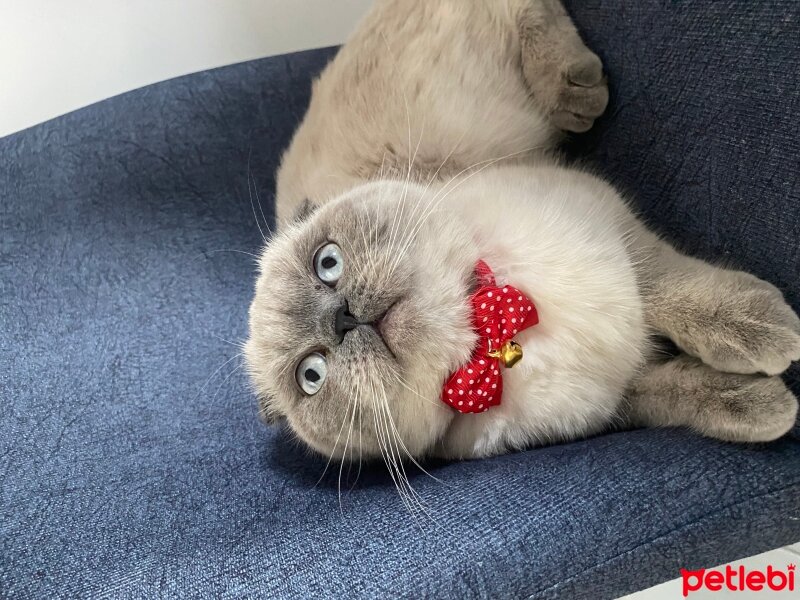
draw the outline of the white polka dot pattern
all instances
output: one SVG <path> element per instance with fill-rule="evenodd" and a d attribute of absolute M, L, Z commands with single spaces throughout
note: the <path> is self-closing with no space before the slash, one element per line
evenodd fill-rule
<path fill-rule="evenodd" d="M 442 400 L 457 411 L 464 413 L 485 412 L 489 407 L 500 404 L 502 395 L 502 364 L 500 359 L 488 356 L 490 351 L 498 349 L 512 338 L 514 334 L 538 323 L 538 314 L 532 301 L 517 289 L 509 285 L 498 288 L 492 271 L 484 261 L 479 261 L 475 267 L 479 286 L 471 298 L 473 326 L 479 335 L 478 343 L 469 362 L 453 373 L 443 387 Z M 509 317 L 515 326 L 510 334 L 506 324 Z"/>

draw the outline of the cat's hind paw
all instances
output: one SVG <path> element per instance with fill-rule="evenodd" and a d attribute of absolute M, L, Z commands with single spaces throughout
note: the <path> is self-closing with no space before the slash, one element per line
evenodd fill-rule
<path fill-rule="evenodd" d="M 728 280 L 717 286 L 713 304 L 693 315 L 693 320 L 699 319 L 695 326 L 687 328 L 675 341 L 688 352 L 720 371 L 743 374 L 758 373 L 777 375 L 787 370 L 793 361 L 800 360 L 800 319 L 786 302 L 778 288 L 749 274 L 736 272 L 731 274 Z"/>
<path fill-rule="evenodd" d="M 767 442 L 777 439 L 792 429 L 796 421 L 798 410 L 798 400 L 779 377 L 725 373 L 714 369 L 696 358 L 683 354 L 664 362 L 650 365 L 634 382 L 626 397 L 626 412 L 631 424 L 641 426 L 687 426 L 706 436 L 733 442 Z"/>

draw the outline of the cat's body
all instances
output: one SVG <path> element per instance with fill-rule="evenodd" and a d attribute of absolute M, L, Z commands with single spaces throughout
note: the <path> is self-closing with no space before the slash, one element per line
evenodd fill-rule
<path fill-rule="evenodd" d="M 566 13 L 551 15 L 546 5 L 558 10 L 557 2 L 521 0 L 484 1 L 480 0 L 380 0 L 314 85 L 311 105 L 282 161 L 277 180 L 277 210 L 279 222 L 292 217 L 307 199 L 317 205 L 361 183 L 389 173 L 405 178 L 413 156 L 412 175 L 425 180 L 434 175 L 444 180 L 469 167 L 503 157 L 520 160 L 541 156 L 554 148 L 561 134 L 548 113 L 559 111 L 559 101 L 587 117 L 573 119 L 572 130 L 586 130 L 606 106 L 608 96 L 599 59 L 583 45 Z M 526 76 L 525 46 L 517 25 L 527 11 L 532 28 L 541 20 L 544 70 L 558 78 L 570 68 L 585 87 L 558 85 L 537 76 L 534 64 L 527 69 L 533 82 Z M 531 87 L 545 88 L 534 96 Z"/>
<path fill-rule="evenodd" d="M 498 166 L 476 174 L 462 185 L 454 181 L 443 194 L 439 210 L 460 224 L 473 249 L 472 262 L 480 257 L 493 269 L 500 285 L 510 284 L 534 300 L 540 323 L 513 336 L 524 349 L 524 359 L 514 367 L 503 371 L 503 402 L 482 414 L 455 414 L 437 450 L 447 456 L 472 457 L 493 455 L 532 444 L 572 439 L 597 432 L 615 419 L 625 388 L 646 362 L 650 342 L 634 268 L 628 211 L 614 191 L 587 175 L 558 167 Z M 508 314 L 509 332 L 515 325 Z"/>
<path fill-rule="evenodd" d="M 754 373 L 778 374 L 800 355 L 800 322 L 775 288 L 745 273 L 719 269 L 680 254 L 643 227 L 611 186 L 590 174 L 560 166 L 550 155 L 561 129 L 584 131 L 605 108 L 607 93 L 599 59 L 582 44 L 562 6 L 551 0 L 383 0 L 376 7 L 316 83 L 309 111 L 284 158 L 278 178 L 277 203 L 280 230 L 263 255 L 246 354 L 266 414 L 286 417 L 299 438 L 331 456 L 402 455 L 488 456 L 536 443 L 570 439 L 597 432 L 615 421 L 649 425 L 686 425 L 708 435 L 733 440 L 772 440 L 792 427 L 798 403 L 777 377 L 762 377 Z M 504 371 L 503 403 L 482 414 L 460 414 L 440 401 L 443 380 L 468 359 L 477 337 L 471 326 L 468 300 L 472 271 L 478 258 L 487 261 L 502 283 L 514 285 L 535 301 L 541 322 L 516 336 L 526 353 L 520 365 Z M 655 361 L 650 350 L 652 334 L 670 336 L 687 354 Z M 343 313 L 353 318 L 343 330 Z"/>

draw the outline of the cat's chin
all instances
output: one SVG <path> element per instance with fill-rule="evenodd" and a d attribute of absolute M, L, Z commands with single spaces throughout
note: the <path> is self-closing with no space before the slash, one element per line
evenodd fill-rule
<path fill-rule="evenodd" d="M 395 301 L 376 324 L 377 331 L 388 351 L 401 367 L 406 367 L 415 362 L 421 347 L 425 345 L 425 338 L 426 334 L 419 308 L 413 299 L 408 297 L 403 297 Z"/>
<path fill-rule="evenodd" d="M 392 304 L 376 325 L 379 334 L 387 350 L 396 360 L 401 361 L 408 357 L 409 352 L 414 350 L 410 346 L 408 333 L 415 319 L 411 314 L 413 310 L 405 299 L 401 298 Z"/>
<path fill-rule="evenodd" d="M 398 308 L 399 300 L 392 304 L 376 324 L 376 328 L 384 344 L 391 355 L 396 359 L 398 358 L 397 349 L 397 345 L 398 341 L 396 336 L 398 325 L 397 323 L 398 319 L 397 313 L 404 309 Z"/>

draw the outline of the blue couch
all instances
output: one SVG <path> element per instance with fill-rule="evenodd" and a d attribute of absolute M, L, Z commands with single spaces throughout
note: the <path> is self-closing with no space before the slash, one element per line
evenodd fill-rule
<path fill-rule="evenodd" d="M 442 484 L 418 472 L 410 477 L 437 521 L 409 517 L 387 475 L 377 465 L 343 475 L 340 505 L 337 468 L 321 477 L 325 461 L 309 455 L 284 433 L 260 424 L 235 343 L 246 336 L 247 312 L 261 237 L 255 221 L 272 221 L 273 172 L 308 102 L 311 79 L 335 52 L 324 49 L 244 63 L 167 81 L 107 100 L 0 140 L 0 598 L 59 598 L 266 597 L 611 598 L 679 575 L 679 569 L 716 564 L 800 540 L 800 442 L 797 431 L 772 444 L 752 446 L 719 443 L 676 429 L 627 431 L 482 461 L 429 465 Z M 593 164 L 634 197 L 646 219 L 682 247 L 698 255 L 746 268 L 782 287 L 793 306 L 800 310 L 800 196 L 798 83 L 800 6 L 795 0 L 708 2 L 637 0 L 573 0 L 568 4 L 588 43 L 604 60 L 612 87 L 611 107 L 590 133 L 570 140 L 570 153 Z M 800 393 L 800 374 L 795 366 L 787 378 Z M 251 209 L 250 192 L 264 211 Z"/>

